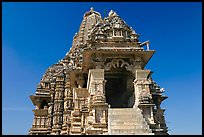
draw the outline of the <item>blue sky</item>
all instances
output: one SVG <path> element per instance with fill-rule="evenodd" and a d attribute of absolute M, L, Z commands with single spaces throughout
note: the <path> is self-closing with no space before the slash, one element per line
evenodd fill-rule
<path fill-rule="evenodd" d="M 8 2 L 2 4 L 2 83 L 2 134 L 28 134 L 28 130 L 31 128 L 33 117 L 32 109 L 35 108 L 28 96 L 34 94 L 37 86 L 47 68 L 62 59 L 70 48 L 74 34 L 78 32 L 84 13 L 92 7 L 101 14 L 103 18 L 107 16 L 109 11 L 112 9 L 130 26 L 140 35 L 140 42 L 150 40 L 150 49 L 157 50 L 145 68 L 153 70 L 153 78 L 160 87 L 164 87 L 166 91 L 165 93 L 169 98 L 163 102 L 162 107 L 166 109 L 165 116 L 170 134 L 202 134 L 202 41 L 202 2 L 184 2 L 180 3 L 158 2 L 119 2 L 115 3 L 111 2 L 99 2 L 95 3 L 91 2 L 78 2 L 56 3 L 52 2 L 48 3 L 39 2 L 31 3 L 24 3 L 20 2 L 16 3 Z"/>

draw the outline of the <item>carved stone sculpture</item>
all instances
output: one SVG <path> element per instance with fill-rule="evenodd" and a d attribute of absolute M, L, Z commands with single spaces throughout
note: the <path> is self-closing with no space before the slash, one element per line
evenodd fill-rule
<path fill-rule="evenodd" d="M 72 46 L 63 59 L 48 68 L 37 86 L 36 94 L 30 96 L 32 103 L 37 107 L 33 111 L 35 116 L 32 127 L 29 131 L 29 135 L 118 135 L 137 135 L 141 134 L 150 135 L 168 135 L 168 129 L 165 122 L 164 113 L 165 110 L 161 108 L 161 104 L 167 97 L 163 95 L 164 90 L 157 85 L 151 77 L 152 71 L 144 68 L 153 55 L 155 51 L 150 49 L 148 41 L 141 43 L 139 40 L 139 34 L 125 23 L 125 22 L 113 9 L 109 12 L 108 17 L 102 18 L 100 14 L 92 8 L 84 14 L 83 19 L 78 32 L 74 36 Z M 143 46 L 147 46 L 147 50 L 144 49 Z"/>

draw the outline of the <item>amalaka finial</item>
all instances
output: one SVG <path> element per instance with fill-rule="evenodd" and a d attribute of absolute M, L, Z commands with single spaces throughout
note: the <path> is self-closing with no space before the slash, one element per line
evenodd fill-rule
<path fill-rule="evenodd" d="M 111 10 L 108 15 L 110 16 L 114 13 L 113 10 Z"/>
<path fill-rule="evenodd" d="M 111 10 L 108 15 L 111 16 L 118 16 L 118 15 L 115 11 Z"/>
<path fill-rule="evenodd" d="M 93 7 L 91 7 L 90 10 L 92 13 L 94 11 Z"/>

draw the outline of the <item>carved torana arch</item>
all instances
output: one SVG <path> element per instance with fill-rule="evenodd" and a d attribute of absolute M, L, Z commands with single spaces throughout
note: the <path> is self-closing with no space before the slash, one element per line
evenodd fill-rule
<path fill-rule="evenodd" d="M 104 69 L 107 71 L 109 71 L 113 66 L 113 68 L 122 67 L 120 68 L 125 67 L 127 71 L 131 71 L 132 69 L 131 70 L 132 66 L 133 65 L 131 65 L 127 62 L 126 62 L 122 59 L 113 59 L 105 65 Z"/>

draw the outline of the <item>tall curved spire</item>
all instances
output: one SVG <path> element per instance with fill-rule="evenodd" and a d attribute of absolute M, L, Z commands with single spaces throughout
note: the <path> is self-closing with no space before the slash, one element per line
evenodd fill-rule
<path fill-rule="evenodd" d="M 91 6 L 91 9 L 87 12 L 84 14 L 83 19 L 78 32 L 74 37 L 72 47 L 80 47 L 78 46 L 86 44 L 87 40 L 88 40 L 88 36 L 90 32 L 90 29 L 94 27 L 96 23 L 100 21 L 101 19 L 102 21 L 102 18 L 100 14 L 101 13 L 96 12 Z"/>

